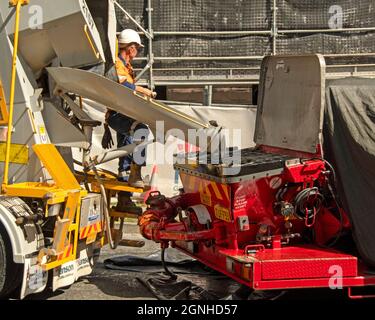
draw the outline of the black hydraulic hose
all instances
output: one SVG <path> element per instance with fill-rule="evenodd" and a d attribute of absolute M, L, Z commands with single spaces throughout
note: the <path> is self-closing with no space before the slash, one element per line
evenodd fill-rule
<path fill-rule="evenodd" d="M 173 280 L 177 279 L 177 275 L 170 271 L 167 267 L 165 260 L 165 252 L 166 248 L 164 247 L 162 247 L 161 254 L 161 259 L 162 265 L 164 269 L 166 274 Z"/>
<path fill-rule="evenodd" d="M 336 235 L 335 239 L 328 244 L 327 247 L 333 247 L 340 239 L 342 235 L 344 222 L 343 216 L 341 211 L 342 207 L 341 202 L 339 196 L 333 189 L 330 183 L 328 183 L 328 188 L 336 204 L 338 211 L 339 215 L 339 219 L 340 225 L 339 230 Z M 324 159 L 322 159 L 325 163 L 330 169 L 333 175 L 333 180 L 335 188 L 337 187 L 337 177 L 336 172 L 334 168 L 331 164 L 331 163 Z"/>
<path fill-rule="evenodd" d="M 312 187 L 314 188 L 308 188 L 304 189 L 298 193 L 295 199 L 295 202 L 296 214 L 302 219 L 306 218 L 305 206 L 310 198 L 310 197 L 314 197 L 317 201 L 311 205 L 314 207 L 310 209 L 309 214 L 308 218 L 312 218 L 312 216 L 318 214 L 321 208 L 321 205 L 323 201 L 323 197 L 319 192 L 318 188 L 316 187 Z M 315 214 L 314 212 L 314 208 L 316 209 Z"/>
<path fill-rule="evenodd" d="M 329 182 L 328 183 L 328 188 L 333 198 L 334 202 L 335 202 L 339 213 L 339 217 L 340 227 L 333 241 L 332 241 L 327 245 L 321 247 L 327 247 L 329 248 L 334 246 L 340 239 L 342 235 L 344 221 L 343 216 L 341 211 L 342 209 L 341 201 L 338 194 L 336 193 Z M 325 159 L 317 157 L 316 158 L 306 159 L 303 160 L 320 160 L 324 162 L 330 169 L 332 173 L 334 186 L 337 187 L 337 175 L 335 170 L 331 163 Z"/>

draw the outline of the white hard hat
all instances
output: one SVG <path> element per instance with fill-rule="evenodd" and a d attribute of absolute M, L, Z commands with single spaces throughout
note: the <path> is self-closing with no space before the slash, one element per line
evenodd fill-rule
<path fill-rule="evenodd" d="M 140 36 L 139 35 L 135 30 L 131 29 L 124 29 L 120 34 L 118 38 L 118 41 L 120 45 L 128 44 L 133 43 L 137 43 L 139 46 L 144 47 L 141 42 Z"/>

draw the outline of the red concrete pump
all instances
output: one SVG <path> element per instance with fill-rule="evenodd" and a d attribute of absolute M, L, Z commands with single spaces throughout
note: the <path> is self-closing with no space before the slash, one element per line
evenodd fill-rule
<path fill-rule="evenodd" d="M 352 297 L 351 288 L 375 284 L 375 276 L 365 275 L 364 267 L 358 257 L 332 248 L 343 231 L 350 230 L 351 226 L 347 215 L 339 205 L 334 192 L 334 169 L 323 157 L 321 137 L 325 99 L 325 61 L 320 55 L 307 56 L 275 56 L 265 58 L 262 64 L 256 127 L 254 139 L 257 145 L 254 149 L 232 150 L 226 157 L 241 160 L 236 163 L 223 159 L 219 165 L 200 164 L 175 164 L 183 184 L 183 190 L 179 196 L 167 198 L 155 191 L 148 200 L 148 209 L 139 219 L 140 231 L 146 238 L 161 243 L 163 248 L 170 245 L 190 255 L 210 267 L 255 290 L 328 287 L 337 286 L 348 287 Z"/>

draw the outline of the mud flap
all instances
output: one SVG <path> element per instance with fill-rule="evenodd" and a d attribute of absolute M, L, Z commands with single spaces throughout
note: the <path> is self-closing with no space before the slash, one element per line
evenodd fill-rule
<path fill-rule="evenodd" d="M 55 291 L 60 288 L 68 286 L 75 282 L 81 277 L 88 275 L 92 273 L 94 263 L 93 262 L 93 258 L 88 256 L 86 248 L 79 252 L 79 258 L 73 261 L 68 262 L 53 270 L 53 275 L 52 290 Z"/>
<path fill-rule="evenodd" d="M 20 299 L 22 299 L 28 295 L 42 292 L 46 288 L 48 280 L 48 272 L 43 270 L 37 262 L 37 257 L 29 259 L 25 259 L 22 285 L 20 295 Z"/>

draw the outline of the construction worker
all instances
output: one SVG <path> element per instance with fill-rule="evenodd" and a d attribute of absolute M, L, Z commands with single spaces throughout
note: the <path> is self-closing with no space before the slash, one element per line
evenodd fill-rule
<path fill-rule="evenodd" d="M 126 29 L 120 33 L 118 38 L 119 48 L 119 54 L 116 60 L 116 69 L 119 80 L 119 83 L 131 89 L 150 97 L 154 97 L 154 93 L 150 90 L 142 87 L 135 84 L 135 77 L 133 69 L 131 65 L 132 60 L 137 56 L 139 49 L 143 47 L 140 37 L 137 32 L 131 29 Z M 146 139 L 149 131 L 147 126 L 127 116 L 109 109 L 106 115 L 106 122 L 117 134 L 117 138 L 118 148 L 134 143 L 139 142 L 134 140 L 134 133 L 138 130 L 143 130 L 142 139 Z M 118 180 L 123 181 L 127 181 L 130 186 L 141 188 L 145 187 L 141 175 L 141 169 L 146 163 L 136 163 L 134 155 L 129 155 L 119 159 L 119 173 Z M 132 193 L 120 191 L 118 195 L 118 204 L 115 210 L 141 214 L 142 210 L 133 203 L 131 199 Z M 108 142 L 104 135 L 102 143 L 104 148 Z M 145 160 L 145 147 L 141 152 L 141 158 Z M 126 174 L 130 169 L 130 175 Z"/>

